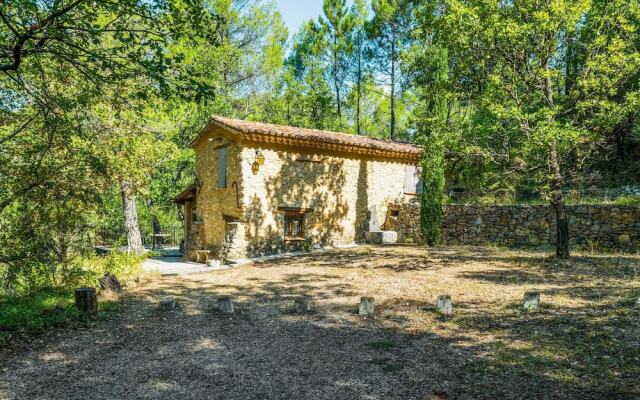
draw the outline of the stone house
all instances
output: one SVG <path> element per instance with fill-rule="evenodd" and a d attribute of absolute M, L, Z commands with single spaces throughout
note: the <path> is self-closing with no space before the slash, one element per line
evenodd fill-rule
<path fill-rule="evenodd" d="M 365 231 L 380 229 L 387 217 L 387 205 L 415 198 L 420 188 L 417 165 L 422 150 L 414 145 L 340 133 L 213 117 L 191 144 L 196 156 L 196 183 L 177 196 L 176 202 L 182 206 L 185 232 L 184 259 L 204 261 L 208 257 L 213 257 L 223 242 L 230 243 L 230 260 L 286 251 L 351 244 L 362 241 Z"/>

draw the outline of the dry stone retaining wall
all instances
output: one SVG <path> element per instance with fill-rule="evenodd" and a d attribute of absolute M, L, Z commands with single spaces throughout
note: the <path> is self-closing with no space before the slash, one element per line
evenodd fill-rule
<path fill-rule="evenodd" d="M 492 243 L 510 246 L 533 246 L 555 244 L 555 216 L 552 208 L 547 205 L 446 205 L 443 210 L 442 232 L 443 240 L 446 244 L 456 244 L 477 245 Z M 636 252 L 640 250 L 640 206 L 588 205 L 574 205 L 566 207 L 570 217 L 570 245 L 592 245 L 602 248 Z M 421 242 L 419 215 L 419 203 L 391 203 L 384 229 L 397 230 L 399 242 Z"/>

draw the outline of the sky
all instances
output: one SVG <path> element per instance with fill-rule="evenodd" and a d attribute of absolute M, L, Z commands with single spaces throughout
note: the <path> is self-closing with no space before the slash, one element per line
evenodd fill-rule
<path fill-rule="evenodd" d="M 297 32 L 303 23 L 310 19 L 315 19 L 322 14 L 322 0 L 277 0 L 277 5 L 281 13 L 288 28 L 290 36 Z"/>
<path fill-rule="evenodd" d="M 277 5 L 284 19 L 289 31 L 290 37 L 297 32 L 304 22 L 310 19 L 315 19 L 323 13 L 322 8 L 323 0 L 277 0 Z M 346 2 L 350 5 L 352 1 Z"/>

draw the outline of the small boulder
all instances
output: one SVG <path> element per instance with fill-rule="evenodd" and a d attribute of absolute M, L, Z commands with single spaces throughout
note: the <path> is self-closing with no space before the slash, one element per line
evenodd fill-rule
<path fill-rule="evenodd" d="M 103 290 L 107 290 L 113 292 L 118 293 L 122 291 L 122 287 L 119 281 L 116 276 L 109 273 L 107 273 L 99 280 L 100 288 Z"/>
<path fill-rule="evenodd" d="M 452 313 L 452 300 L 450 295 L 443 294 L 438 296 L 436 306 L 436 310 L 440 313 L 444 315 L 451 315 Z"/>
<path fill-rule="evenodd" d="M 295 299 L 294 308 L 296 313 L 300 314 L 307 313 L 311 311 L 311 300 L 308 296 L 304 296 L 297 299 Z"/>
<path fill-rule="evenodd" d="M 528 311 L 534 311 L 539 309 L 540 303 L 540 293 L 538 292 L 527 292 L 524 294 L 523 307 L 524 309 Z"/>
<path fill-rule="evenodd" d="M 234 311 L 233 301 L 231 297 L 229 296 L 223 296 L 225 297 L 220 297 L 218 300 L 218 309 L 223 312 L 226 313 L 233 313 Z"/>
<path fill-rule="evenodd" d="M 394 231 L 366 231 L 364 233 L 366 242 L 376 244 L 393 244 L 397 243 L 398 238 L 398 234 Z"/>
<path fill-rule="evenodd" d="M 358 315 L 369 316 L 374 314 L 374 298 L 372 297 L 361 297 L 361 299 L 358 312 L 360 314 Z"/>
<path fill-rule="evenodd" d="M 171 310 L 175 309 L 177 304 L 177 300 L 176 297 L 172 296 L 165 296 L 160 298 L 160 308 L 163 310 Z"/>

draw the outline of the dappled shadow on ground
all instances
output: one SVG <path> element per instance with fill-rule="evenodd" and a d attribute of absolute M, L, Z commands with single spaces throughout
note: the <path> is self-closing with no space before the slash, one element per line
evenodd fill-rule
<path fill-rule="evenodd" d="M 434 260 L 427 253 L 415 254 L 416 246 L 382 246 L 380 247 L 366 247 L 357 250 L 353 249 L 333 250 L 307 254 L 296 257 L 295 262 L 299 264 L 312 264 L 319 267 L 342 268 L 348 269 L 357 268 L 366 269 L 383 268 L 401 272 L 417 271 L 435 268 Z M 277 259 L 259 262 L 254 265 L 258 267 L 267 268 L 275 268 L 288 265 L 292 262 L 290 258 Z"/>
<path fill-rule="evenodd" d="M 3 397 L 60 399 L 88 397 L 99 398 L 199 399 L 204 398 L 247 399 L 478 399 L 519 398 L 631 399 L 640 396 L 638 381 L 638 316 L 629 299 L 640 290 L 639 285 L 624 281 L 633 267 L 607 272 L 602 260 L 574 264 L 573 268 L 537 262 L 537 254 L 516 254 L 481 248 L 427 250 L 402 246 L 343 250 L 272 261 L 209 274 L 177 278 L 163 277 L 134 292 L 123 312 L 84 331 L 68 332 L 1 361 L 0 392 Z M 526 314 L 519 305 L 523 291 L 534 288 L 542 293 L 542 311 Z M 450 317 L 439 316 L 434 309 L 435 296 L 445 290 L 452 290 L 455 314 Z M 355 315 L 359 296 L 374 294 L 377 308 L 373 319 Z M 312 314 L 297 315 L 292 312 L 294 298 L 308 294 L 315 300 Z M 179 309 L 162 313 L 157 307 L 158 297 L 169 294 L 178 295 Z M 230 294 L 236 302 L 236 312 L 230 316 L 217 311 L 217 297 Z M 603 272 L 597 276 L 588 276 L 595 270 Z"/>

